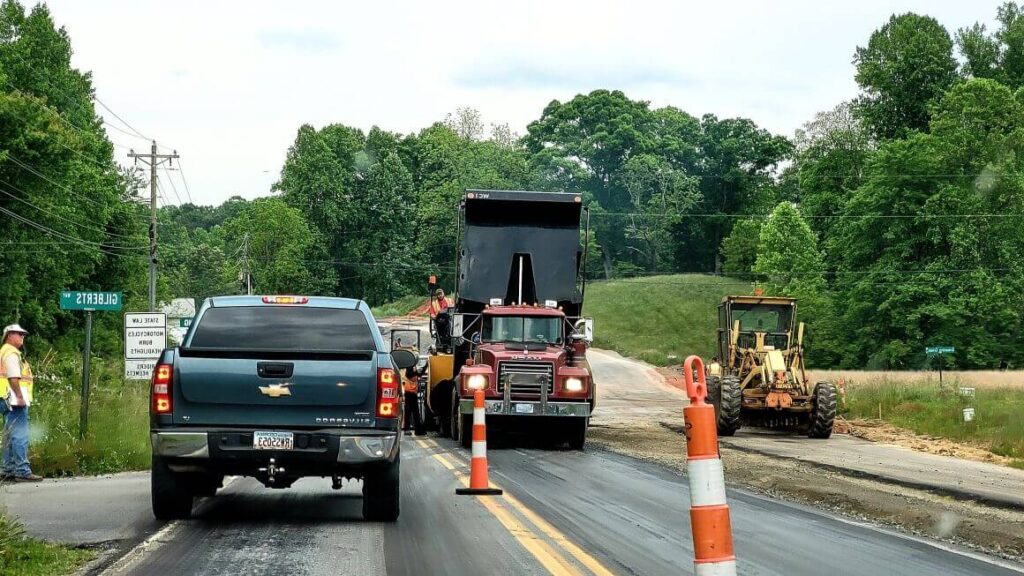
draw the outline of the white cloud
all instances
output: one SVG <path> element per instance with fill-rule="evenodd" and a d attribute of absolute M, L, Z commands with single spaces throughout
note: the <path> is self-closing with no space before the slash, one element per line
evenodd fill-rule
<path fill-rule="evenodd" d="M 1001 0 L 968 3 L 961 0 L 826 2 L 802 0 L 771 2 L 556 2 L 531 0 L 510 3 L 452 2 L 339 3 L 324 0 L 286 3 L 261 0 L 246 2 L 49 0 L 54 18 L 71 33 L 77 67 L 92 71 L 98 96 L 138 129 L 181 153 L 194 199 L 215 204 L 236 193 L 249 198 L 269 193 L 297 128 L 304 122 L 319 126 L 335 122 L 407 132 L 425 127 L 460 106 L 477 107 L 489 123 L 507 122 L 521 134 L 552 99 L 566 100 L 596 88 L 620 89 L 632 98 L 650 100 L 654 106 L 675 105 L 695 115 L 745 116 L 774 131 L 788 135 L 815 113 L 857 95 L 851 62 L 854 49 L 894 13 L 914 11 L 933 15 L 952 32 L 977 20 L 991 22 Z M 113 140 L 140 149 L 147 143 L 112 131 Z"/>

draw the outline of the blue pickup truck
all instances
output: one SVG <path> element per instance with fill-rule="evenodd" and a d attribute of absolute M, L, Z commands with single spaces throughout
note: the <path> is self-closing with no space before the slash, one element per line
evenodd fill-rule
<path fill-rule="evenodd" d="M 416 355 L 404 350 L 388 351 L 368 306 L 363 301 L 339 298 L 292 296 L 231 296 L 206 299 L 181 346 L 164 350 L 154 370 L 151 386 L 152 506 L 158 519 L 189 518 L 195 497 L 214 495 L 226 475 L 252 476 L 270 488 L 286 488 L 303 476 L 331 478 L 337 490 L 345 479 L 363 480 L 363 515 L 368 520 L 395 521 L 399 514 L 399 497 L 401 386 L 399 371 L 416 363 Z"/>

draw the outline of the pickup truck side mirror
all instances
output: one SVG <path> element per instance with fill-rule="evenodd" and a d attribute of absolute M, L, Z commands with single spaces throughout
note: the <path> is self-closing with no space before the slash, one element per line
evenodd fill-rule
<path fill-rule="evenodd" d="M 405 369 L 416 365 L 419 359 L 417 355 L 410 350 L 402 349 L 396 349 L 391 352 L 391 355 L 394 362 L 398 369 Z"/>

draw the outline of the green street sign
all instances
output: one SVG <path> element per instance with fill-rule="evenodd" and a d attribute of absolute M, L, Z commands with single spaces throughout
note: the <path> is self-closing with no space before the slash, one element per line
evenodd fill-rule
<path fill-rule="evenodd" d="M 187 328 L 191 325 L 193 318 L 189 317 L 190 318 L 180 318 L 178 319 L 178 323 L 180 328 Z"/>
<path fill-rule="evenodd" d="M 121 292 L 75 291 L 65 291 L 60 293 L 60 309 L 65 310 L 106 311 L 121 311 L 123 302 L 123 296 Z"/>
<path fill-rule="evenodd" d="M 951 346 L 940 346 L 936 347 L 926 347 L 926 354 L 938 354 L 953 353 L 955 352 L 955 348 Z"/>

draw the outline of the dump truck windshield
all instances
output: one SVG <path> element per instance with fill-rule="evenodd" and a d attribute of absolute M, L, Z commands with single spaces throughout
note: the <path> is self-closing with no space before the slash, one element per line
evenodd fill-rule
<path fill-rule="evenodd" d="M 791 324 L 792 307 L 787 305 L 732 304 L 732 317 L 734 321 L 740 320 L 740 332 L 757 332 L 780 333 L 789 331 Z"/>
<path fill-rule="evenodd" d="M 484 317 L 483 325 L 482 340 L 486 342 L 533 342 L 551 344 L 560 343 L 561 337 L 562 319 L 557 317 L 526 317 L 504 316 Z"/>

